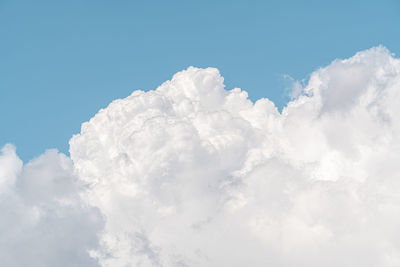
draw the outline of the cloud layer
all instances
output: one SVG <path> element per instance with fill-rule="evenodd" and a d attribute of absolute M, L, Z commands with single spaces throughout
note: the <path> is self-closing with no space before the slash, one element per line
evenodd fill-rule
<path fill-rule="evenodd" d="M 191 67 L 177 74 L 154 91 L 136 91 L 126 98 L 114 101 L 82 126 L 81 132 L 70 140 L 70 158 L 51 150 L 23 167 L 11 146 L 4 147 L 0 161 L 1 212 L 8 215 L 0 230 L 9 234 L 0 248 L 0 252 L 12 266 L 24 266 L 24 260 L 40 260 L 37 266 L 55 266 L 55 258 L 63 257 L 78 266 L 96 264 L 103 266 L 379 266 L 400 266 L 400 236 L 397 231 L 400 224 L 400 173 L 397 166 L 400 159 L 400 61 L 382 46 L 360 52 L 347 60 L 337 60 L 313 73 L 306 87 L 296 89 L 297 97 L 279 113 L 271 101 L 262 98 L 253 104 L 242 89 L 225 90 L 223 80 L 216 68 L 199 69 Z M 32 245 L 36 250 L 19 259 L 15 254 Z M 50 246 L 50 251 L 41 250 Z"/>

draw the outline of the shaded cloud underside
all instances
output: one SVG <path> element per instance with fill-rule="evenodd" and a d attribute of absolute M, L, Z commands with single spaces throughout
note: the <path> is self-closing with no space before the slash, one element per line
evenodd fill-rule
<path fill-rule="evenodd" d="M 360 52 L 347 60 L 337 60 L 311 74 L 309 82 L 300 92 L 296 86 L 296 97 L 279 113 L 271 101 L 262 98 L 253 104 L 242 89 L 225 90 L 222 77 L 215 68 L 200 69 L 191 67 L 177 74 L 154 91 L 136 91 L 126 98 L 116 100 L 83 125 L 80 133 L 70 140 L 71 159 L 53 149 L 23 166 L 11 145 L 4 146 L 0 159 L 0 209 L 3 215 L 0 224 L 0 262 L 7 266 L 89 266 L 360 266 L 400 266 L 400 236 L 397 230 L 400 223 L 400 173 L 397 167 L 400 157 L 400 60 L 394 57 L 382 46 Z"/>

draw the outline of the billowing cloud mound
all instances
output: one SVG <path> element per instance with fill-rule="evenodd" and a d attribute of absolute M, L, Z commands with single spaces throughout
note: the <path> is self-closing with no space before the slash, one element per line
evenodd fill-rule
<path fill-rule="evenodd" d="M 38 158 L 23 166 L 22 162 L 15 153 L 15 147 L 7 145 L 0 152 L 0 209 L 1 213 L 0 226 L 0 265 L 9 267 L 22 266 L 98 266 L 98 262 L 91 257 L 88 252 L 98 247 L 98 239 L 97 234 L 103 224 L 101 215 L 95 208 L 86 206 L 78 194 L 83 190 L 77 179 L 72 175 L 73 167 L 70 159 L 54 150 L 49 150 Z"/>
<path fill-rule="evenodd" d="M 400 173 L 398 166 L 400 159 L 400 64 L 383 46 L 358 53 L 348 60 L 338 60 L 312 74 L 309 82 L 300 95 L 279 112 L 271 101 L 262 98 L 253 104 L 247 97 L 247 93 L 239 89 L 226 90 L 218 70 L 190 68 L 177 74 L 154 91 L 136 91 L 127 98 L 114 101 L 88 122 L 83 124 L 81 133 L 70 140 L 70 151 L 76 173 L 88 187 L 83 198 L 103 213 L 105 221 L 99 248 L 91 253 L 103 266 L 383 266 L 400 266 Z M 8 173 L 14 173 L 18 166 L 10 169 Z"/>
<path fill-rule="evenodd" d="M 307 86 L 295 90 L 296 97 L 280 113 L 269 99 L 261 99 L 254 103 L 248 100 L 246 92 L 239 89 L 226 90 L 218 70 L 190 68 L 177 74 L 154 91 L 136 91 L 127 98 L 114 101 L 83 126 L 81 132 L 70 140 L 70 158 L 52 149 L 23 166 L 12 145 L 4 146 L 0 154 L 0 266 L 282 266 L 333 267 L 342 266 L 379 267 L 400 266 L 400 169 L 400 60 L 394 57 L 382 46 L 355 54 L 351 59 L 336 61 L 312 74 Z"/>

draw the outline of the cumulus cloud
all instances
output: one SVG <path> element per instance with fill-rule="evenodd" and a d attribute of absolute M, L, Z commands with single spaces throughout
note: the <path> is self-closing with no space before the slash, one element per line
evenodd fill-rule
<path fill-rule="evenodd" d="M 69 158 L 55 150 L 49 150 L 39 157 L 24 165 L 15 152 L 15 147 L 6 144 L 1 151 L 0 158 L 0 209 L 1 213 L 0 226 L 0 266 L 99 266 L 98 262 L 89 255 L 89 251 L 98 248 L 98 233 L 103 224 L 100 212 L 95 208 L 84 204 L 79 195 L 83 188 L 74 176 L 72 163 Z"/>
<path fill-rule="evenodd" d="M 0 191 L 5 201 L 1 208 L 7 219 L 0 229 L 10 235 L 0 247 L 1 252 L 12 264 L 24 266 L 24 257 L 15 259 L 15 252 L 39 244 L 27 258 L 34 254 L 43 255 L 41 265 L 54 266 L 55 258 L 62 257 L 81 266 L 97 263 L 102 266 L 330 266 L 388 267 L 400 265 L 400 236 L 397 231 L 400 224 L 400 172 L 397 167 L 400 157 L 400 61 L 383 46 L 360 52 L 348 59 L 335 61 L 311 74 L 308 84 L 296 83 L 294 98 L 280 113 L 269 99 L 250 101 L 246 92 L 238 88 L 226 90 L 223 79 L 216 68 L 201 69 L 190 67 L 152 91 L 136 91 L 126 98 L 116 100 L 83 125 L 81 131 L 70 140 L 70 159 L 52 150 L 23 167 L 12 147 L 6 146 L 0 159 Z M 51 252 L 41 250 L 44 246 L 51 247 Z M 37 241 L 46 233 L 44 241 Z"/>
<path fill-rule="evenodd" d="M 267 99 L 261 99 L 253 104 L 242 89 L 224 90 L 223 79 L 216 68 L 199 69 L 191 67 L 177 74 L 154 91 L 136 91 L 127 98 L 114 101 L 88 122 L 83 124 L 81 133 L 70 140 L 70 153 L 79 177 L 91 187 L 86 193 L 86 199 L 102 211 L 107 221 L 101 240 L 101 248 L 92 254 L 105 266 L 398 266 L 400 262 L 400 237 L 397 230 L 400 220 L 399 172 L 397 166 L 399 160 L 400 92 L 400 63 L 382 46 L 355 54 L 351 59 L 338 60 L 312 74 L 305 88 L 295 88 L 297 97 L 279 113 L 273 103 Z"/>

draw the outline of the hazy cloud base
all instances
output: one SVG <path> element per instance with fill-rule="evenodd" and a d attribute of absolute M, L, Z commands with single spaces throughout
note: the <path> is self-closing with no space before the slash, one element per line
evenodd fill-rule
<path fill-rule="evenodd" d="M 136 91 L 126 98 L 114 101 L 82 126 L 81 132 L 70 140 L 71 159 L 53 149 L 23 166 L 11 145 L 4 146 L 0 159 L 0 209 L 2 216 L 0 223 L 0 262 L 6 266 L 191 266 L 400 266 L 400 172 L 397 167 L 400 157 L 400 61 L 382 46 L 360 52 L 349 59 L 336 61 L 312 73 L 308 85 L 300 89 L 296 86 L 295 98 L 279 113 L 273 103 L 265 98 L 253 103 L 247 99 L 247 93 L 239 89 L 225 90 L 222 77 L 215 68 L 200 69 L 191 67 L 177 74 L 154 91 Z"/>

